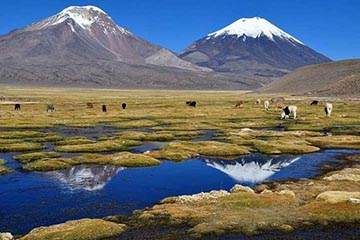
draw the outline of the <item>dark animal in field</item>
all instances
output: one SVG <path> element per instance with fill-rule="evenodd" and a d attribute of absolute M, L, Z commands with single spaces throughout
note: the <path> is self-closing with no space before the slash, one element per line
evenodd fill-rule
<path fill-rule="evenodd" d="M 126 109 L 127 104 L 126 103 L 122 103 L 122 109 Z"/>
<path fill-rule="evenodd" d="M 93 103 L 89 102 L 87 102 L 86 105 L 88 108 L 93 108 Z"/>
<path fill-rule="evenodd" d="M 319 102 L 318 100 L 313 100 L 315 101 L 312 101 L 310 105 L 313 106 L 317 106 Z"/>
<path fill-rule="evenodd" d="M 102 112 L 107 112 L 107 110 L 106 105 L 102 105 Z"/>
<path fill-rule="evenodd" d="M 261 99 L 257 99 L 255 103 L 256 104 L 261 104 Z"/>
<path fill-rule="evenodd" d="M 330 117 L 333 109 L 333 105 L 330 103 L 326 103 L 324 109 L 327 117 Z"/>
<path fill-rule="evenodd" d="M 279 109 L 282 110 L 287 106 L 281 102 L 277 102 L 279 103 L 276 103 L 275 111 L 278 111 Z"/>
<path fill-rule="evenodd" d="M 243 105 L 243 101 L 238 101 L 235 105 L 235 107 L 242 107 Z"/>
<path fill-rule="evenodd" d="M 15 110 L 21 110 L 21 107 L 19 103 L 16 103 L 15 106 Z"/>
<path fill-rule="evenodd" d="M 194 107 L 196 107 L 196 101 L 192 101 L 189 105 L 189 106 Z"/>
<path fill-rule="evenodd" d="M 291 113 L 293 114 L 293 118 L 296 119 L 297 113 L 297 107 L 292 105 L 290 106 L 286 106 L 283 110 L 282 114 L 281 115 L 281 119 L 288 119 Z"/>
<path fill-rule="evenodd" d="M 52 104 L 48 104 L 46 110 L 47 112 L 51 111 L 51 112 L 55 111 L 55 106 Z"/>
<path fill-rule="evenodd" d="M 0 101 L 5 101 L 6 100 L 4 96 L 0 96 Z"/>
<path fill-rule="evenodd" d="M 193 107 L 196 107 L 196 101 L 193 101 L 189 100 L 191 101 L 186 101 L 186 105 Z"/>
<path fill-rule="evenodd" d="M 272 97 L 270 101 L 273 103 L 282 102 L 286 101 L 285 100 L 285 98 L 281 97 L 274 97 L 273 99 Z"/>

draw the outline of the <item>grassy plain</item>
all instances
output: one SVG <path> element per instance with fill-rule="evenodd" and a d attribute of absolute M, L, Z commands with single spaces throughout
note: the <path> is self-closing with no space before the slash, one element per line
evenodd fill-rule
<path fill-rule="evenodd" d="M 300 154 L 317 151 L 328 148 L 341 148 L 360 149 L 360 102 L 355 100 L 284 96 L 288 105 L 296 105 L 298 109 L 298 119 L 280 120 L 280 111 L 275 111 L 274 103 L 270 105 L 270 111 L 265 111 L 262 104 L 255 105 L 256 99 L 268 100 L 275 95 L 260 95 L 237 91 L 198 91 L 79 89 L 61 89 L 0 87 L 0 95 L 6 97 L 6 101 L 0 103 L 0 152 L 19 152 L 16 159 L 23 164 L 23 168 L 30 171 L 47 171 L 66 168 L 81 164 L 112 164 L 129 167 L 150 166 L 160 164 L 160 160 L 181 161 L 200 155 L 226 157 L 256 152 L 271 154 L 291 153 Z M 298 181 L 264 187 L 271 190 L 262 194 L 243 192 L 235 192 L 212 200 L 204 199 L 192 202 L 164 201 L 160 204 L 135 214 L 131 220 L 143 225 L 158 221 L 160 216 L 166 216 L 166 223 L 170 225 L 188 224 L 191 229 L 187 232 L 193 237 L 199 237 L 229 233 L 253 234 L 271 230 L 289 231 L 309 225 L 345 222 L 360 222 L 359 214 L 352 214 L 360 211 L 360 205 L 342 201 L 330 203 L 322 198 L 335 195 L 330 191 L 343 191 L 347 194 L 360 191 L 357 168 L 347 169 L 313 180 L 305 179 Z M 96 137 L 79 134 L 75 136 L 68 136 L 60 132 L 58 128 L 91 128 L 100 126 L 113 130 L 113 134 L 99 131 Z M 142 154 L 126 152 L 145 141 L 158 141 L 169 142 L 163 148 Z M 333 102 L 334 109 L 331 117 L 325 117 L 323 106 L 324 101 Z M 55 104 L 56 112 L 49 113 L 44 110 L 47 103 Z M 68 158 L 62 157 L 62 152 L 76 152 L 82 155 Z M 21 102 L 22 111 L 14 111 L 12 102 Z M 197 107 L 189 107 L 184 104 L 189 100 L 197 101 Z M 44 154 L 45 145 L 50 142 L 55 148 Z M 209 130 L 214 133 L 212 139 L 201 139 Z M 310 106 L 311 100 L 320 100 L 319 106 Z M 235 103 L 239 101 L 245 102 L 242 107 L 236 108 Z M 107 112 L 103 113 L 100 108 L 103 104 L 107 105 Z M 95 108 L 86 108 L 86 102 L 92 102 Z M 124 101 L 128 107 L 124 110 L 120 107 Z M 322 197 L 316 198 L 320 193 L 329 192 Z M 293 194 L 284 194 L 280 191 L 291 191 Z M 105 156 L 95 153 L 106 152 Z M 358 157 L 352 162 L 359 162 Z"/>

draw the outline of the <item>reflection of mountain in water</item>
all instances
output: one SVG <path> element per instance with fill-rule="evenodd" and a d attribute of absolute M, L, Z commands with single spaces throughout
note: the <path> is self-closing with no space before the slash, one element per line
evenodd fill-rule
<path fill-rule="evenodd" d="M 234 161 L 212 159 L 208 159 L 204 160 L 208 166 L 212 167 L 226 174 L 238 182 L 255 184 L 263 181 L 271 176 L 277 172 L 282 168 L 286 167 L 301 158 L 299 157 L 296 158 L 287 156 L 272 157 L 264 155 L 258 154 L 253 154 Z"/>
<path fill-rule="evenodd" d="M 69 169 L 63 170 L 54 171 L 47 173 L 49 176 L 53 177 L 58 180 L 72 190 L 81 190 L 94 191 L 99 190 L 105 187 L 106 183 L 111 180 L 111 178 L 115 175 L 120 171 L 124 169 L 123 167 L 118 167 L 109 165 L 101 166 L 79 165 L 80 166 L 75 166 Z"/>

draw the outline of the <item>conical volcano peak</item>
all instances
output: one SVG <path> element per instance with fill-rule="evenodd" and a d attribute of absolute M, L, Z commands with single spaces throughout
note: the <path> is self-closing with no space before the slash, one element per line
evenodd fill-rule
<path fill-rule="evenodd" d="M 98 12 L 107 15 L 106 12 L 99 8 L 98 7 L 89 5 L 90 6 L 71 6 L 64 9 L 61 13 L 72 12 Z"/>
<path fill-rule="evenodd" d="M 251 18 L 241 18 L 229 25 L 215 32 L 208 34 L 208 38 L 212 38 L 227 35 L 236 35 L 239 37 L 244 37 L 257 38 L 263 36 L 265 36 L 271 40 L 273 40 L 275 36 L 285 39 L 295 41 L 298 43 L 302 44 L 301 42 L 289 34 L 274 25 L 265 19 L 260 17 L 255 17 Z"/>
<path fill-rule="evenodd" d="M 132 35 L 129 31 L 117 25 L 106 12 L 99 8 L 94 6 L 71 6 L 66 8 L 57 14 L 37 23 L 30 26 L 27 30 L 38 30 L 43 29 L 57 25 L 65 22 L 69 25 L 73 32 L 76 32 L 76 25 L 85 30 L 91 31 L 95 24 L 99 29 L 103 29 L 107 33 L 111 33 L 115 34 L 119 33 L 123 34 Z"/>
<path fill-rule="evenodd" d="M 53 17 L 49 19 L 48 24 L 46 24 L 46 26 L 53 25 L 64 22 L 65 20 L 70 19 L 74 20 L 78 25 L 84 29 L 88 28 L 94 23 L 102 21 L 106 21 L 110 20 L 111 22 L 111 19 L 104 11 L 99 8 L 92 6 L 72 6 L 65 9 L 58 14 Z"/>

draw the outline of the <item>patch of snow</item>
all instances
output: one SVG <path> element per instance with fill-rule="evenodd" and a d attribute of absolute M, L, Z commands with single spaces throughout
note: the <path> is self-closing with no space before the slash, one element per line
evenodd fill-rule
<path fill-rule="evenodd" d="M 95 23 L 102 27 L 105 35 L 110 33 L 115 34 L 119 32 L 119 31 L 123 34 L 131 35 L 131 32 L 117 25 L 112 21 L 111 17 L 107 15 L 104 11 L 97 7 L 93 6 L 72 6 L 67 8 L 66 8 L 59 13 L 40 22 L 32 25 L 33 29 L 42 29 L 47 27 L 56 25 L 64 22 L 70 19 L 74 21 L 75 24 L 79 25 L 82 29 L 87 30 L 91 30 L 91 26 Z M 75 29 L 73 23 L 68 23 L 74 33 Z"/>
<path fill-rule="evenodd" d="M 75 33 L 76 32 L 72 24 L 70 23 L 68 23 L 68 24 L 71 29 L 71 31 Z"/>
<path fill-rule="evenodd" d="M 90 15 L 90 10 L 94 10 L 95 11 L 93 7 L 85 6 L 87 7 L 82 7 L 72 6 L 74 7 L 69 7 L 65 9 L 57 15 L 55 21 L 54 21 L 48 25 L 52 26 L 50 25 L 55 25 L 61 23 L 70 18 L 74 20 L 78 25 L 84 29 L 88 28 L 90 26 L 99 19 L 98 18 L 95 14 L 95 16 L 91 14 Z M 101 11 L 97 11 L 105 14 L 102 10 Z"/>
<path fill-rule="evenodd" d="M 215 32 L 211 33 L 207 35 L 207 39 L 211 39 L 216 37 L 230 35 L 235 35 L 239 38 L 242 37 L 245 42 L 247 37 L 253 38 L 257 38 L 261 36 L 265 36 L 274 42 L 274 36 L 289 40 L 291 42 L 296 42 L 303 45 L 303 43 L 297 39 L 280 29 L 265 19 L 258 17 L 252 18 L 242 18 L 227 26 Z"/>

